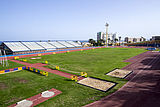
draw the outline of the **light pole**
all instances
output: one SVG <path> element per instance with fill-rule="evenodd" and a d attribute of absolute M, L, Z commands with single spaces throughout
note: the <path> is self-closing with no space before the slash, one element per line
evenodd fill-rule
<path fill-rule="evenodd" d="M 107 43 L 108 39 L 108 28 L 109 24 L 107 23 L 105 24 L 106 28 L 106 47 L 108 47 L 108 41 Z"/>

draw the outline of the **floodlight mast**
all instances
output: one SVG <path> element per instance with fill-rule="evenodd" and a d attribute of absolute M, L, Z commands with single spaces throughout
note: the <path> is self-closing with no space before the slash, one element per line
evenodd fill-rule
<path fill-rule="evenodd" d="M 106 47 L 108 47 L 108 30 L 109 24 L 107 23 L 105 24 L 106 28 Z"/>

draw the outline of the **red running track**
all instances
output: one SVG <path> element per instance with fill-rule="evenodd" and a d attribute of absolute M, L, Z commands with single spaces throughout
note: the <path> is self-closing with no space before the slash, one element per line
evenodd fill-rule
<path fill-rule="evenodd" d="M 132 70 L 135 72 L 126 79 L 130 80 L 124 86 L 114 93 L 101 99 L 102 100 L 96 101 L 94 102 L 85 106 L 86 107 L 160 107 L 160 65 L 159 67 L 160 61 L 160 53 L 154 53 L 149 51 L 147 52 L 146 52 L 128 60 L 132 62 L 131 64 L 123 68 L 123 69 Z"/>
<path fill-rule="evenodd" d="M 49 52 L 47 53 L 39 53 L 35 54 L 21 55 L 20 56 L 16 55 L 20 58 L 23 58 L 28 57 L 37 56 L 38 54 L 45 55 L 53 54 L 53 52 Z M 131 46 L 133 47 L 129 46 L 131 47 L 117 46 L 109 46 L 107 47 L 114 48 L 148 48 L 146 47 L 139 47 Z M 101 48 L 107 48 L 104 46 L 100 47 L 96 47 L 84 48 L 85 49 L 82 48 L 82 50 L 96 49 Z M 81 50 L 81 49 L 77 49 L 73 50 L 69 50 L 70 52 L 79 51 Z M 58 52 L 54 52 L 54 53 L 58 54 L 59 53 L 64 53 L 68 51 L 60 51 Z M 9 56 L 11 57 L 7 57 L 7 59 L 15 59 L 13 58 L 17 56 Z M 0 58 L 2 58 L 1 56 Z"/>
<path fill-rule="evenodd" d="M 39 53 L 35 54 L 21 55 L 20 56 L 16 55 L 20 58 L 23 58 L 28 57 L 37 56 L 39 54 L 43 55 L 47 55 L 54 54 L 52 53 L 54 52 L 49 52 L 47 53 Z M 104 48 L 106 47 L 90 47 L 92 48 L 88 48 L 84 49 L 86 48 L 82 49 L 84 48 L 81 49 L 69 50 L 71 52 L 83 50 L 89 50 L 95 48 L 93 49 Z M 62 53 L 66 53 L 68 51 L 57 51 L 59 52 L 55 52 L 53 53 L 57 53 L 55 54 Z M 7 59 L 15 59 L 13 58 L 17 56 L 9 56 L 11 57 L 7 57 Z M 1 58 L 2 58 L 2 57 L 1 56 Z"/>
<path fill-rule="evenodd" d="M 25 65 L 29 67 L 33 67 L 37 69 L 49 72 L 57 75 L 71 79 L 71 77 L 73 74 L 68 73 L 56 70 L 50 69 L 51 68 L 42 67 L 48 64 L 37 63 L 35 64 L 31 64 L 29 63 L 16 60 L 11 60 L 11 61 Z M 83 79 L 83 77 L 79 76 L 78 79 L 79 80 Z"/>
<path fill-rule="evenodd" d="M 16 60 L 11 60 L 11 61 L 25 65 L 29 67 L 33 67 L 37 69 L 49 72 L 57 75 L 65 77 L 70 79 L 73 74 L 68 73 L 56 70 L 50 69 L 42 66 L 45 66 L 47 64 L 36 63 L 38 64 L 32 64 L 20 61 Z M 39 55 L 37 54 L 32 54 L 30 55 L 25 55 L 19 56 L 19 58 L 30 57 Z M 53 52 L 51 52 L 47 53 L 41 53 L 41 55 L 46 55 L 53 54 Z M 68 51 L 60 51 L 58 52 L 54 52 L 55 53 L 57 54 L 61 53 L 65 53 Z M 82 49 L 77 49 L 75 50 L 70 50 L 70 52 L 78 51 L 82 50 Z M 11 56 L 13 57 L 8 57 L 8 59 L 14 59 L 15 56 Z M 80 76 L 79 77 L 78 75 L 78 80 L 80 80 L 84 78 Z M 105 47 L 93 47 L 95 48 L 94 49 L 103 48 Z M 83 49 L 84 50 L 86 50 L 93 49 L 93 48 L 89 48 L 87 49 Z"/>

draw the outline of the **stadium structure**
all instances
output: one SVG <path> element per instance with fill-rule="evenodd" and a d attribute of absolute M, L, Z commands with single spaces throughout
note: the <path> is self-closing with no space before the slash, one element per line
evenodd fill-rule
<path fill-rule="evenodd" d="M 5 50 L 6 54 L 14 54 L 12 55 L 19 54 L 24 54 L 31 53 L 42 52 L 56 50 L 64 49 L 69 48 L 78 48 L 83 46 L 79 43 L 74 41 L 47 41 L 49 42 L 45 41 L 4 41 L 6 42 L 2 42 L 0 46 L 1 51 L 2 50 Z"/>

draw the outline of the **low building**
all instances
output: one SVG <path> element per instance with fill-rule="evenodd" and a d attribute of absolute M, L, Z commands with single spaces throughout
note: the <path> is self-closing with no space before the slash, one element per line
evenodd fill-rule
<path fill-rule="evenodd" d="M 106 34 L 103 32 L 98 32 L 97 35 L 97 41 L 100 40 L 105 40 L 106 42 Z M 108 42 L 112 42 L 110 41 L 115 42 L 116 37 L 116 33 L 109 33 L 108 36 Z"/>
<path fill-rule="evenodd" d="M 97 35 L 97 41 L 100 40 L 105 40 L 105 33 L 103 32 L 98 32 Z"/>
<path fill-rule="evenodd" d="M 151 40 L 160 40 L 160 36 L 152 36 Z"/>
<path fill-rule="evenodd" d="M 131 43 L 142 42 L 147 40 L 143 37 L 139 38 L 133 38 L 125 37 L 124 42 Z"/>
<path fill-rule="evenodd" d="M 116 35 L 116 33 L 111 33 L 109 34 L 108 35 L 108 42 L 111 43 L 115 43 Z"/>

